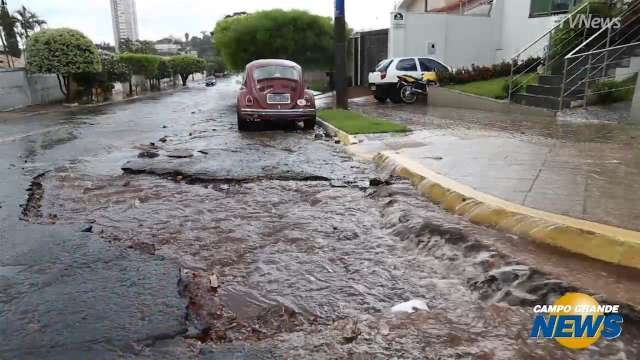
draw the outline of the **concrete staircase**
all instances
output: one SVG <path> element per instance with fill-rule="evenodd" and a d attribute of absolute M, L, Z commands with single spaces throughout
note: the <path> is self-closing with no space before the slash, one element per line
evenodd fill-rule
<path fill-rule="evenodd" d="M 526 88 L 525 93 L 517 93 L 512 95 L 512 101 L 516 103 L 524 105 L 544 108 L 554 110 L 558 110 L 560 107 L 560 96 L 563 77 L 558 75 L 540 75 L 538 84 L 527 85 Z M 565 106 L 571 105 L 570 104 L 573 99 L 565 97 Z"/>

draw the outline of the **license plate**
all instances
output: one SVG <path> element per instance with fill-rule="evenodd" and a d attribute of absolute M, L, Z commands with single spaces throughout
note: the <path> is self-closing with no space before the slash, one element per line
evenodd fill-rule
<path fill-rule="evenodd" d="M 288 104 L 291 102 L 290 98 L 290 94 L 268 94 L 267 97 L 267 103 L 272 104 Z"/>

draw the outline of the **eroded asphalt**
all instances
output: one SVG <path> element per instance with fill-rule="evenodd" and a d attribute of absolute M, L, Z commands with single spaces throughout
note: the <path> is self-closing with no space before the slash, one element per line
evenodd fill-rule
<path fill-rule="evenodd" d="M 284 130 L 238 134 L 234 118 L 235 83 L 223 80 L 214 90 L 197 86 L 166 96 L 88 110 L 9 114 L 1 124 L 2 186 L 0 276 L 0 358 L 87 358 L 324 359 L 638 359 L 640 346 L 634 311 L 629 308 L 622 339 L 601 342 L 582 352 L 569 351 L 549 340 L 529 340 L 533 304 L 550 302 L 562 293 L 583 288 L 538 270 L 505 248 L 531 252 L 544 251 L 522 240 L 470 224 L 422 200 L 408 182 L 352 159 L 322 133 Z M 409 314 L 392 314 L 391 307 L 410 300 L 423 300 L 430 309 Z"/>

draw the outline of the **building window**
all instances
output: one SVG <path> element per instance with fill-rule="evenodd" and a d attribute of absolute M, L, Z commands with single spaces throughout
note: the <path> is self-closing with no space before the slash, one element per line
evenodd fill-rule
<path fill-rule="evenodd" d="M 581 0 L 531 0 L 530 13 L 530 17 L 534 17 L 549 16 L 568 13 L 571 9 L 583 1 Z"/>

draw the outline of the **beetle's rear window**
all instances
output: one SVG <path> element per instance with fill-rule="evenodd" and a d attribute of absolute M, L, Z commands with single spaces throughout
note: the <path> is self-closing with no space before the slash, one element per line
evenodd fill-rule
<path fill-rule="evenodd" d="M 297 69 L 292 67 L 284 66 L 266 66 L 255 69 L 254 74 L 254 78 L 258 81 L 266 79 L 279 78 L 289 79 L 294 80 L 299 80 L 299 75 Z"/>

